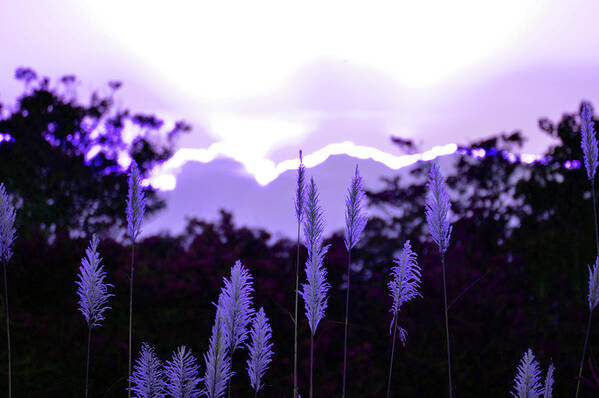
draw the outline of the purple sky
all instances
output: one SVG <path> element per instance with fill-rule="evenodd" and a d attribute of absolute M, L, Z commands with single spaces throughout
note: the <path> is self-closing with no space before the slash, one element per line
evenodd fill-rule
<path fill-rule="evenodd" d="M 523 152 L 540 154 L 550 142 L 538 129 L 536 120 L 544 115 L 556 121 L 562 113 L 576 111 L 582 98 L 599 104 L 599 24 L 595 24 L 599 3 L 586 1 L 542 2 L 528 0 L 493 2 L 468 1 L 436 2 L 369 2 L 367 8 L 342 2 L 303 1 L 292 6 L 283 2 L 211 2 L 205 7 L 194 1 L 93 1 L 69 0 L 46 2 L 28 0 L 0 2 L 0 51 L 0 100 L 11 103 L 22 87 L 12 79 L 17 66 L 29 66 L 52 78 L 72 73 L 79 77 L 81 93 L 98 88 L 114 78 L 125 82 L 118 99 L 134 111 L 153 112 L 171 121 L 183 118 L 193 124 L 193 132 L 181 138 L 179 147 L 195 149 L 181 152 L 178 159 L 195 159 L 205 162 L 221 157 L 240 165 L 235 172 L 264 186 L 290 166 L 300 146 L 309 157 L 350 148 L 356 157 L 371 158 L 390 166 L 400 154 L 388 139 L 392 134 L 414 139 L 423 152 L 439 145 L 464 142 L 496 133 L 521 129 L 528 140 Z M 156 173 L 156 181 L 174 187 L 176 178 L 181 178 L 184 163 L 173 162 Z M 206 186 L 214 186 L 217 180 L 206 173 Z M 242 214 L 241 221 L 253 222 Z M 348 141 L 344 146 L 329 146 Z"/>

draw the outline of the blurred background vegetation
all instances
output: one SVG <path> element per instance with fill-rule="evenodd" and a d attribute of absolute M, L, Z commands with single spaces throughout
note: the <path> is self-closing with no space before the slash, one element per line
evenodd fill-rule
<path fill-rule="evenodd" d="M 0 143 L 0 178 L 17 205 L 17 237 L 8 276 L 11 314 L 14 395 L 20 397 L 80 397 L 84 391 L 86 324 L 77 309 L 75 277 L 92 232 L 102 237 L 99 248 L 114 294 L 104 325 L 93 333 L 89 389 L 91 397 L 122 397 L 126 388 L 130 246 L 124 230 L 127 178 L 117 164 L 118 151 L 127 151 L 138 163 L 143 175 L 172 155 L 176 136 L 191 129 L 183 120 L 166 133 L 159 117 L 114 108 L 113 95 L 121 83 L 111 82 L 104 94 L 96 93 L 84 105 L 73 93 L 74 76 L 66 76 L 54 84 L 31 69 L 19 69 L 15 76 L 25 83 L 24 93 L 10 109 L 1 103 L 0 132 L 13 138 Z M 509 157 L 506 151 L 517 151 L 525 138 L 520 132 L 503 133 L 461 147 L 448 182 L 453 209 L 453 232 L 447 256 L 453 376 L 457 397 L 505 397 L 512 388 L 517 365 L 524 352 L 531 346 L 545 373 L 551 359 L 556 367 L 555 396 L 571 395 L 575 388 L 587 314 L 587 266 L 596 260 L 590 186 L 583 169 L 564 166 L 573 160 L 581 160 L 579 108 L 554 122 L 541 118 L 539 127 L 559 142 L 547 151 L 543 160 L 530 165 Z M 249 267 L 255 279 L 255 299 L 272 320 L 275 359 L 265 377 L 264 397 L 290 397 L 292 388 L 293 328 L 291 316 L 294 301 L 295 241 L 272 238 L 268 231 L 235 226 L 233 215 L 222 210 L 218 223 L 190 219 L 184 233 L 175 236 L 164 234 L 148 237 L 137 244 L 134 310 L 134 350 L 137 354 L 143 340 L 153 344 L 164 361 L 178 345 L 186 344 L 203 364 L 222 278 L 238 258 Z M 446 394 L 446 368 L 441 269 L 437 252 L 428 236 L 424 211 L 428 164 L 423 162 L 412 167 L 409 186 L 399 177 L 385 180 L 385 189 L 367 194 L 369 208 L 381 210 L 371 217 L 353 256 L 348 390 L 351 397 L 381 397 L 385 394 L 390 350 L 388 281 L 391 261 L 408 238 L 423 270 L 422 299 L 409 303 L 399 317 L 408 334 L 407 347 L 397 350 L 393 378 L 393 396 L 436 397 Z M 316 335 L 315 396 L 339 396 L 343 358 L 344 281 L 347 256 L 341 231 L 325 239 L 332 245 L 325 259 L 332 288 L 326 317 Z M 594 326 L 589 341 L 582 397 L 598 396 L 599 388 L 590 371 L 598 359 L 599 332 Z M 309 342 L 308 324 L 303 316 L 300 320 L 300 385 L 306 396 Z M 251 396 L 243 355 L 235 356 L 232 397 Z M 123 141 L 123 128 L 131 125 L 150 133 L 128 145 Z M 147 190 L 149 217 L 166 205 L 151 188 Z M 0 391 L 6 391 L 6 346 L 0 343 Z M 99 143 L 106 149 L 90 161 L 84 157 L 88 149 Z M 389 143 L 405 150 L 412 143 L 397 137 Z M 483 149 L 486 157 L 473 157 L 469 153 Z M 153 134 L 168 137 L 163 141 L 148 139 Z"/>

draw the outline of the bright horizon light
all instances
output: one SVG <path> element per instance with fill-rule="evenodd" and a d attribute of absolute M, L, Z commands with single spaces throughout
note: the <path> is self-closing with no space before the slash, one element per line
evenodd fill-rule
<path fill-rule="evenodd" d="M 475 64 L 489 63 L 523 34 L 539 16 L 540 3 L 530 0 L 506 1 L 495 3 L 466 0 L 447 2 L 371 2 L 367 5 L 342 1 L 324 2 L 309 0 L 296 4 L 278 1 L 238 2 L 225 1 L 208 3 L 171 0 L 168 8 L 160 1 L 129 1 L 107 0 L 102 2 L 89 1 L 75 2 L 96 28 L 167 80 L 176 88 L 200 103 L 217 104 L 267 94 L 279 88 L 300 68 L 316 60 L 337 59 L 371 67 L 393 76 L 400 85 L 409 88 L 430 87 Z"/>
<path fill-rule="evenodd" d="M 357 145 L 349 141 L 329 144 L 319 150 L 303 156 L 303 162 L 306 168 L 313 168 L 325 162 L 330 156 L 343 154 L 359 159 L 371 159 L 395 170 L 414 164 L 419 161 L 430 161 L 438 157 L 457 153 L 459 148 L 456 144 L 449 144 L 437 146 L 420 153 L 400 155 L 393 155 L 372 147 Z M 185 163 L 193 161 L 203 163 L 210 162 L 217 158 L 235 158 L 225 152 L 221 152 L 222 146 L 215 144 L 206 149 L 182 148 L 163 164 L 158 166 L 152 171 L 152 175 L 144 181 L 144 186 L 150 185 L 157 189 L 164 191 L 173 191 L 176 187 L 177 177 Z M 299 163 L 299 158 L 288 159 L 277 163 L 264 158 L 255 159 L 248 163 L 242 163 L 250 176 L 261 186 L 266 186 L 286 171 L 298 169 Z M 543 156 L 536 154 L 523 154 L 505 153 L 504 156 L 512 163 L 519 159 L 524 163 L 529 164 L 543 160 Z M 483 148 L 473 149 L 471 155 L 476 158 L 482 158 L 488 155 Z M 567 168 L 579 168 L 577 161 L 568 161 L 563 165 Z"/>

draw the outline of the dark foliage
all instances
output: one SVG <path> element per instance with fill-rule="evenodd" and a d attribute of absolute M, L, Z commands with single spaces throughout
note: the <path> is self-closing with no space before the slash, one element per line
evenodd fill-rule
<path fill-rule="evenodd" d="M 191 128 L 183 122 L 179 122 L 168 132 L 162 131 L 163 121 L 153 115 L 133 114 L 127 109 L 117 109 L 114 99 L 115 92 L 121 87 L 121 82 L 110 82 L 104 92 L 93 92 L 88 103 L 78 101 L 75 88 L 77 81 L 74 75 L 63 76 L 54 86 L 47 77 L 39 78 L 36 72 L 28 68 L 19 68 L 14 75 L 25 84 L 24 92 L 12 108 L 0 103 L 0 133 L 10 136 L 10 140 L 0 143 L 0 179 L 17 198 L 19 236 L 28 236 L 38 227 L 48 238 L 82 236 L 94 232 L 106 232 L 110 227 L 115 231 L 122 226 L 128 178 L 117 162 L 119 154 L 126 153 L 136 161 L 140 168 L 142 176 L 147 176 L 149 170 L 172 156 L 174 140 L 177 135 Z M 153 189 L 148 189 L 148 214 L 166 206 Z M 123 135 L 125 126 L 142 132 L 130 145 L 124 141 Z M 103 149 L 89 160 L 85 155 L 97 145 Z M 166 139 L 159 139 L 165 133 Z"/>

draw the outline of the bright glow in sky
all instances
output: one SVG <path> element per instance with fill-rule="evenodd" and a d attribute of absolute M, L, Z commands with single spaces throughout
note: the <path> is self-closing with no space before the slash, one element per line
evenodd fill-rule
<path fill-rule="evenodd" d="M 201 102 L 223 102 L 267 93 L 279 87 L 301 66 L 321 58 L 344 59 L 357 64 L 370 66 L 392 75 L 402 86 L 419 88 L 437 83 L 468 66 L 487 61 L 509 46 L 534 24 L 542 3 L 531 0 L 518 0 L 495 2 L 483 2 L 475 0 L 437 1 L 379 1 L 361 2 L 308 0 L 294 3 L 277 0 L 244 2 L 148 1 L 107 0 L 99 2 L 77 0 L 98 28 L 171 82 Z"/>
<path fill-rule="evenodd" d="M 564 1 L 508 0 L 493 2 L 471 0 L 439 1 L 314 1 L 221 1 L 217 2 L 138 0 L 61 0 L 50 3 L 26 0 L 5 4 L 0 15 L 0 36 L 12 38 L 3 42 L 2 78 L 9 80 L 16 66 L 27 65 L 53 77 L 72 72 L 80 76 L 85 89 L 94 89 L 114 78 L 125 82 L 119 101 L 134 110 L 155 113 L 170 122 L 183 117 L 194 126 L 194 132 L 181 138 L 179 151 L 162 174 L 153 176 L 163 186 L 173 187 L 178 163 L 190 160 L 206 162 L 222 155 L 240 161 L 261 185 L 273 181 L 303 147 L 305 154 L 344 153 L 377 159 L 393 168 L 399 161 L 388 139 L 392 134 L 414 139 L 424 154 L 433 147 L 466 142 L 503 131 L 522 130 L 530 139 L 524 151 L 541 152 L 551 140 L 537 132 L 537 119 L 545 115 L 555 120 L 565 111 L 574 111 L 582 99 L 593 101 L 599 90 L 599 53 L 588 50 L 599 47 L 599 30 L 594 17 L 599 11 L 599 3 L 580 0 Z M 4 101 L 12 93 L 1 86 Z"/>

